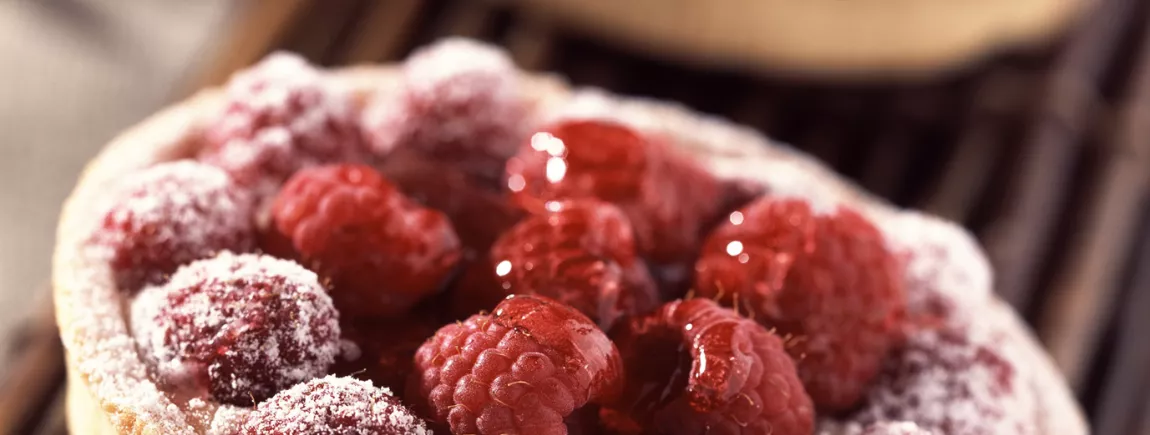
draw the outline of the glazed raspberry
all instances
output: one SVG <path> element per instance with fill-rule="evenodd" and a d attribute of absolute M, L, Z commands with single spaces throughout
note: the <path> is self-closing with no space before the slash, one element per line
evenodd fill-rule
<path fill-rule="evenodd" d="M 509 294 L 537 294 L 558 300 L 575 308 L 607 330 L 622 316 L 650 312 L 658 303 L 658 294 L 643 262 L 636 257 L 631 227 L 625 216 L 615 206 L 592 199 L 550 202 L 542 213 L 531 216 L 513 227 L 495 243 L 486 259 L 477 263 L 465 278 L 456 295 L 456 306 L 467 306 L 470 312 L 491 308 Z"/>
<path fill-rule="evenodd" d="M 153 364 L 158 377 L 170 387 L 199 396 L 207 392 L 219 402 L 238 405 L 251 405 L 273 395 L 281 389 L 324 374 L 338 352 L 338 315 L 315 274 L 292 262 L 253 254 L 235 255 L 225 251 L 214 258 L 195 262 L 178 270 L 167 285 L 147 288 L 132 302 L 132 328 L 142 356 Z"/>
<path fill-rule="evenodd" d="M 109 207 L 103 216 L 101 229 L 93 237 L 93 242 L 107 250 L 118 287 L 124 291 L 135 291 L 145 284 L 159 284 L 179 266 L 197 259 L 209 257 L 222 250 L 242 252 L 254 249 L 255 237 L 252 220 L 252 198 L 236 185 L 227 174 L 214 167 L 187 160 L 160 164 L 127 176 L 108 197 Z"/>
<path fill-rule="evenodd" d="M 897 261 L 887 250 L 882 236 L 863 216 L 843 206 L 826 214 L 818 214 L 805 201 L 794 199 L 777 199 L 765 197 L 728 216 L 729 222 L 717 228 L 707 240 L 696 265 L 696 288 L 700 295 L 717 299 L 728 305 L 741 303 L 750 316 L 788 338 L 788 350 L 798 361 L 799 373 L 808 392 L 820 408 L 833 411 L 844 410 L 854 406 L 878 371 L 889 350 L 898 343 L 905 315 L 905 297 Z"/>
<path fill-rule="evenodd" d="M 497 306 L 491 315 L 482 314 L 473 316 L 461 323 L 444 326 L 416 352 L 412 398 L 427 405 L 436 419 L 449 424 L 453 433 L 468 434 L 519 434 L 561 435 L 568 433 L 563 419 L 587 403 L 598 403 L 614 399 L 623 386 L 623 370 L 617 349 L 592 321 L 572 308 L 542 297 L 517 295 L 508 298 Z"/>
<path fill-rule="evenodd" d="M 703 226 L 712 220 L 719 211 L 721 191 L 718 181 L 695 164 L 676 154 L 662 142 L 646 138 L 626 127 L 602 121 L 576 120 L 550 125 L 532 136 L 506 165 L 506 183 L 516 201 L 527 210 L 539 210 L 548 200 L 593 197 L 618 205 L 633 224 L 640 253 L 658 263 L 672 263 L 690 257 L 697 246 Z"/>
<path fill-rule="evenodd" d="M 394 183 L 409 197 L 426 206 L 443 212 L 451 221 L 463 245 L 474 252 L 481 253 L 487 252 L 498 237 L 523 217 L 524 213 L 507 198 L 498 191 L 482 187 L 482 182 L 455 165 L 435 161 L 408 150 L 398 150 L 389 156 L 379 169 L 383 176 Z"/>
<path fill-rule="evenodd" d="M 219 117 L 208 125 L 205 137 L 206 143 L 200 159 L 223 168 L 241 183 L 252 187 L 262 194 L 270 195 L 280 183 L 298 169 L 322 163 L 360 161 L 367 157 L 368 151 L 358 127 L 349 96 L 331 87 L 321 73 L 299 56 L 282 52 L 272 54 L 253 67 L 235 74 L 227 85 L 225 106 Z"/>
<path fill-rule="evenodd" d="M 464 39 L 448 39 L 416 51 L 406 61 L 403 68 L 403 86 L 390 97 L 379 98 L 366 109 L 363 122 L 369 139 L 377 154 L 386 154 L 400 146 L 406 144 L 438 160 L 451 162 L 466 168 L 469 173 L 494 183 L 500 178 L 504 161 L 513 154 L 518 143 L 527 132 L 523 129 L 528 123 L 526 107 L 518 87 L 518 73 L 508 55 L 499 49 Z"/>
<path fill-rule="evenodd" d="M 311 380 L 281 392 L 259 405 L 244 424 L 241 433 L 245 435 L 333 435 L 356 434 L 392 435 L 431 435 L 425 423 L 402 405 L 387 389 L 375 387 L 369 382 L 329 376 L 324 378 Z"/>
<path fill-rule="evenodd" d="M 996 434 L 1033 435 L 1040 432 L 1035 424 L 1036 406 L 1034 392 L 1018 372 L 1025 369 L 1016 346 L 1006 331 L 981 324 L 971 324 L 964 328 L 953 326 L 921 329 L 909 335 L 905 348 L 888 358 L 881 375 L 869 390 L 863 407 L 847 419 L 853 423 L 866 424 L 895 420 L 915 422 L 922 429 L 938 434 Z"/>
<path fill-rule="evenodd" d="M 628 382 L 621 401 L 602 414 L 607 425 L 623 433 L 805 435 L 813 431 L 813 407 L 796 374 L 795 366 L 784 349 L 782 341 L 760 325 L 706 299 L 670 302 L 651 315 L 631 319 L 611 334 L 623 357 Z"/>
<path fill-rule="evenodd" d="M 877 423 L 868 427 L 863 433 L 863 435 L 932 435 L 932 433 L 922 429 L 914 423 L 910 422 L 897 422 L 893 423 Z"/>
<path fill-rule="evenodd" d="M 275 230 L 290 239 L 302 261 L 333 281 L 332 295 L 341 313 L 359 316 L 395 316 L 404 313 L 421 299 L 437 291 L 460 257 L 459 241 L 444 215 L 414 204 L 369 166 L 345 164 L 304 169 L 291 178 L 271 204 Z"/>
<path fill-rule="evenodd" d="M 338 361 L 331 371 L 338 375 L 368 380 L 375 384 L 397 391 L 404 391 L 407 379 L 412 370 L 413 357 L 417 349 L 436 332 L 439 324 L 423 313 L 413 313 L 397 319 L 350 319 L 341 324 L 344 339 L 355 343 L 357 352 L 351 355 L 346 354 Z"/>

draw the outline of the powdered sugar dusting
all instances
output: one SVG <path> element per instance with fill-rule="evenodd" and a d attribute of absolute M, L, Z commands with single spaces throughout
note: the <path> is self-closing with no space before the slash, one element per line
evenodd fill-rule
<path fill-rule="evenodd" d="M 976 307 L 984 305 L 991 295 L 991 268 L 977 243 L 963 228 L 933 217 L 914 212 L 906 212 L 877 222 L 886 236 L 890 249 L 903 259 L 905 270 L 905 285 L 908 301 L 908 311 L 913 315 L 933 315 L 961 323 L 971 320 L 966 318 L 977 312 Z"/>
<path fill-rule="evenodd" d="M 297 385 L 280 393 L 259 405 L 242 427 L 241 433 L 248 435 L 274 434 L 279 435 L 335 435 L 355 433 L 369 435 L 431 435 L 424 422 L 399 403 L 386 388 L 375 387 L 369 382 L 343 377 L 328 376 Z"/>
<path fill-rule="evenodd" d="M 207 133 L 207 147 L 202 157 L 206 161 L 224 168 L 241 182 L 255 187 L 260 194 L 269 195 L 277 185 L 299 168 L 330 162 L 361 161 L 367 159 L 367 151 L 356 121 L 356 116 L 350 95 L 328 82 L 326 76 L 296 54 L 274 53 L 256 65 L 233 76 L 227 86 L 227 105 L 209 127 Z"/>
<path fill-rule="evenodd" d="M 885 422 L 871 425 L 865 430 L 864 435 L 932 435 L 932 433 L 921 428 L 916 424 L 912 422 Z"/>
<path fill-rule="evenodd" d="M 265 256 L 224 252 L 212 259 L 199 261 L 179 269 L 165 286 L 147 288 L 132 302 L 132 328 L 145 359 L 152 362 L 159 378 L 173 389 L 192 395 L 205 390 L 221 402 L 246 405 L 272 395 L 276 390 L 323 374 L 333 362 L 339 350 L 337 317 L 330 298 L 320 285 L 315 274 L 292 262 Z"/>

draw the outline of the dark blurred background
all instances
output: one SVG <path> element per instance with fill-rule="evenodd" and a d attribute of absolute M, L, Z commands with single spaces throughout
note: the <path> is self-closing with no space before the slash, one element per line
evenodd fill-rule
<path fill-rule="evenodd" d="M 772 66 L 772 59 L 716 58 L 632 34 L 625 38 L 548 6 L 549 1 L 408 0 L 160 1 L 74 0 L 0 1 L 0 291 L 0 344 L 10 350 L 0 364 L 0 433 L 60 433 L 62 372 L 46 288 L 56 215 L 84 162 L 117 132 L 164 105 L 202 87 L 222 83 L 230 73 L 279 48 L 295 51 L 328 66 L 401 60 L 411 49 L 448 35 L 469 36 L 505 46 L 522 68 L 560 73 L 579 85 L 599 86 L 617 92 L 679 101 L 696 109 L 742 122 L 814 155 L 857 183 L 898 205 L 922 209 L 962 223 L 981 240 L 996 268 L 996 290 L 1029 321 L 1068 377 L 1099 435 L 1150 434 L 1150 340 L 1142 337 L 1150 328 L 1150 216 L 1145 209 L 1150 173 L 1150 0 L 1095 0 L 1082 6 L 1073 20 L 1023 44 L 988 45 L 934 66 L 906 70 L 893 61 L 857 70 L 813 64 Z"/>

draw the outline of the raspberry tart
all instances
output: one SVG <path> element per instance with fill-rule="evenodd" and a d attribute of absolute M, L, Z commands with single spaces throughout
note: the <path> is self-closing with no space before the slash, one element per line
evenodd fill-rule
<path fill-rule="evenodd" d="M 225 89 L 204 91 L 124 132 L 89 165 L 61 214 L 53 275 L 58 324 L 67 351 L 69 428 L 76 434 L 463 434 L 1084 435 L 1089 432 L 1062 379 L 1016 315 L 992 294 L 990 268 L 973 238 L 951 223 L 891 206 L 847 183 L 817 162 L 752 131 L 669 104 L 571 88 L 555 77 L 518 72 L 499 49 L 456 38 L 419 50 L 402 65 L 323 71 L 289 54 L 277 54 L 236 75 Z"/>

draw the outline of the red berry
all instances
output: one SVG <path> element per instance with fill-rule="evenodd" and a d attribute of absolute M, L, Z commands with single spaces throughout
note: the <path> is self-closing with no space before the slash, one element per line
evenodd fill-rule
<path fill-rule="evenodd" d="M 455 165 L 434 161 L 411 151 L 398 150 L 389 156 L 380 168 L 380 172 L 399 187 L 406 195 L 425 206 L 441 211 L 451 220 L 464 246 L 475 252 L 487 252 L 498 237 L 523 217 L 524 213 L 505 196 L 497 191 L 483 187 L 482 182 Z"/>
<path fill-rule="evenodd" d="M 246 406 L 270 397 L 281 389 L 324 374 L 337 355 L 339 334 L 338 315 L 315 274 L 290 261 L 249 254 L 239 255 L 224 252 L 214 258 L 195 262 L 178 270 L 166 285 L 146 288 L 133 302 L 131 324 L 142 355 L 153 364 L 160 379 L 171 387 L 188 391 L 197 396 L 206 392 L 220 402 Z"/>
<path fill-rule="evenodd" d="M 222 113 L 206 128 L 206 143 L 200 159 L 223 168 L 240 182 L 254 188 L 261 194 L 271 194 L 279 184 L 298 169 L 324 163 L 365 160 L 368 153 L 358 126 L 349 96 L 331 87 L 321 73 L 296 54 L 274 53 L 253 67 L 235 74 L 227 85 L 225 106 Z"/>
<path fill-rule="evenodd" d="M 878 423 L 868 426 L 862 435 L 932 435 L 932 433 L 922 429 L 914 423 L 910 422 L 886 422 L 882 423 Z"/>
<path fill-rule="evenodd" d="M 618 205 L 632 222 L 640 253 L 660 263 L 670 263 L 689 258 L 697 247 L 703 226 L 711 221 L 720 207 L 720 183 L 694 163 L 676 154 L 663 143 L 646 138 L 624 126 L 600 121 L 581 120 L 563 122 L 549 126 L 532 136 L 506 165 L 506 183 L 518 203 L 528 210 L 539 210 L 548 200 L 593 197 Z"/>
<path fill-rule="evenodd" d="M 696 288 L 700 295 L 717 299 L 728 305 L 742 304 L 752 317 L 788 338 L 788 350 L 798 362 L 799 373 L 807 390 L 818 406 L 828 410 L 844 410 L 854 406 L 878 371 L 889 350 L 897 345 L 904 318 L 906 302 L 898 263 L 887 250 L 882 236 L 863 216 L 842 206 L 829 214 L 818 214 L 803 200 L 762 198 L 729 216 L 729 222 L 717 228 L 706 241 L 696 268 Z"/>
<path fill-rule="evenodd" d="M 378 99 L 365 110 L 364 123 L 373 147 L 378 154 L 387 154 L 401 146 L 407 145 L 437 160 L 456 164 L 474 176 L 495 183 L 501 175 L 504 161 L 513 154 L 518 143 L 526 133 L 524 129 L 528 123 L 526 106 L 518 86 L 518 72 L 506 53 L 496 48 L 464 39 L 449 39 L 416 51 L 408 58 L 403 67 L 403 84 L 398 91 Z"/>
<path fill-rule="evenodd" d="M 1037 408 L 1033 390 L 1022 376 L 1025 366 L 1008 332 L 994 327 L 984 320 L 982 324 L 974 324 L 962 327 L 948 325 L 941 328 L 926 328 L 910 333 L 904 348 L 890 357 L 884 366 L 883 372 L 868 392 L 863 407 L 848 418 L 850 422 L 863 425 L 894 420 L 913 422 L 922 429 L 937 434 L 1002 434 L 1035 435 L 1040 432 L 1035 420 Z"/>
<path fill-rule="evenodd" d="M 420 348 L 415 357 L 416 372 L 413 378 L 413 399 L 426 404 L 436 419 L 449 424 L 453 433 L 474 434 L 521 434 L 560 435 L 568 433 L 563 419 L 587 403 L 599 403 L 614 399 L 622 388 L 623 370 L 617 349 L 592 321 L 571 307 L 537 296 L 511 296 L 496 307 L 492 314 L 475 315 L 461 323 L 444 326 Z"/>
<path fill-rule="evenodd" d="M 227 174 L 216 168 L 191 161 L 179 161 L 157 165 L 127 176 L 109 195 L 111 205 L 103 215 L 102 227 L 92 238 L 97 245 L 106 248 L 118 287 L 124 291 L 135 291 L 145 284 L 159 284 L 180 265 L 199 259 L 209 257 L 222 250 L 244 252 L 254 248 L 255 240 L 252 218 L 253 199 L 237 186 Z"/>
<path fill-rule="evenodd" d="M 782 341 L 760 325 L 706 299 L 669 302 L 653 314 L 632 319 L 611 334 L 622 354 L 628 382 L 621 400 L 602 414 L 607 425 L 623 433 L 786 435 L 806 435 L 812 433 L 814 413 L 812 403 L 799 381 L 794 364 L 787 354 Z"/>
<path fill-rule="evenodd" d="M 531 216 L 513 227 L 495 243 L 488 256 L 477 263 L 463 281 L 456 296 L 456 305 L 469 308 L 471 312 L 481 309 L 489 309 L 507 296 L 513 294 L 536 294 L 552 298 L 569 305 L 586 315 L 607 331 L 620 316 L 646 313 L 658 304 L 657 292 L 643 262 L 636 257 L 630 223 L 615 206 L 595 200 L 551 201 L 542 213 Z"/>
<path fill-rule="evenodd" d="M 425 423 L 402 405 L 389 390 L 375 387 L 370 382 L 338 377 L 329 376 L 299 384 L 258 405 L 244 424 L 240 433 L 247 435 L 332 435 L 355 434 L 393 435 L 431 435 Z"/>
<path fill-rule="evenodd" d="M 341 325 L 344 339 L 349 340 L 356 345 L 358 352 L 353 355 L 346 355 L 338 361 L 331 371 L 338 375 L 370 380 L 375 384 L 397 391 L 404 391 L 408 377 L 412 371 L 413 357 L 420 345 L 434 334 L 439 325 L 427 316 L 413 314 L 397 319 L 384 320 L 370 319 L 354 319 L 346 321 Z"/>
<path fill-rule="evenodd" d="M 420 300 L 436 292 L 453 269 L 460 256 L 459 241 L 443 214 L 414 204 L 369 166 L 345 164 L 311 168 L 300 171 L 287 182 L 271 205 L 275 229 L 290 239 L 302 261 L 333 281 L 332 295 L 342 313 L 357 316 L 394 316 L 402 314 Z"/>

